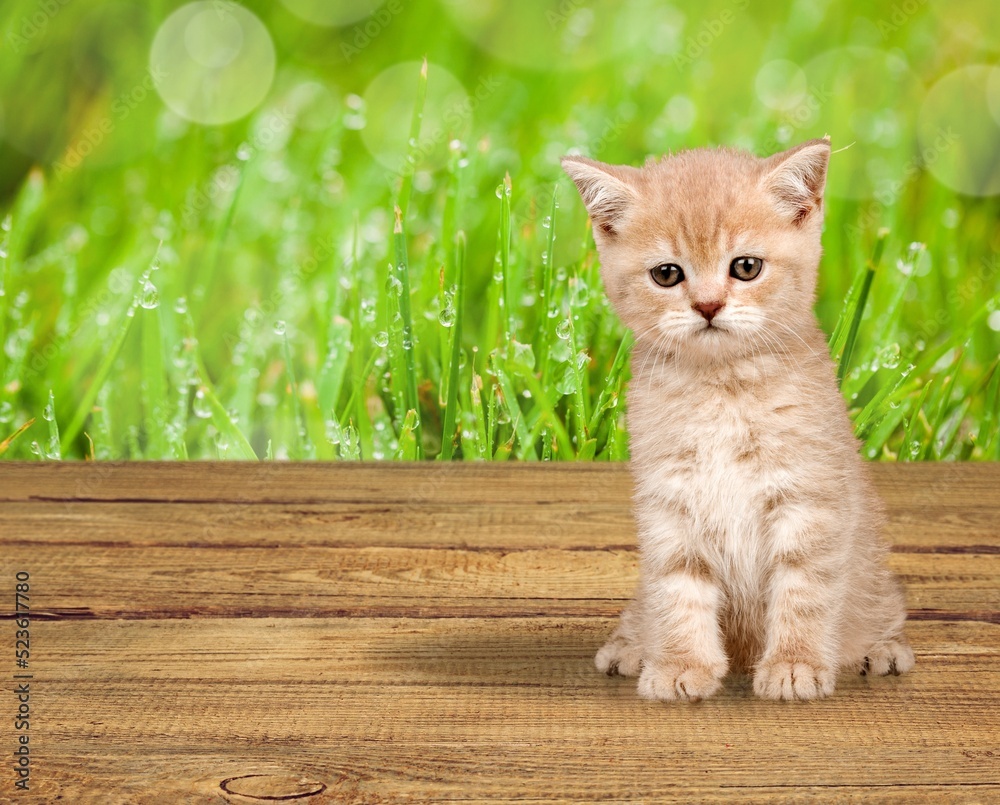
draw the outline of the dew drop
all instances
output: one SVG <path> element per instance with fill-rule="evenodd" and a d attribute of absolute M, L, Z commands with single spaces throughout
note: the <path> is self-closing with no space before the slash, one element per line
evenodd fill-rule
<path fill-rule="evenodd" d="M 54 411 L 54 395 L 52 390 L 50 390 L 48 402 L 44 407 L 42 415 L 45 420 L 50 422 L 54 420 L 55 416 Z"/>
<path fill-rule="evenodd" d="M 900 360 L 900 347 L 898 343 L 892 343 L 879 350 L 876 359 L 878 364 L 884 368 L 891 369 L 898 367 Z"/>
<path fill-rule="evenodd" d="M 567 319 L 563 319 L 557 326 L 555 332 L 558 337 L 563 340 L 568 340 L 571 335 L 571 322 Z"/>
<path fill-rule="evenodd" d="M 187 302 L 186 297 L 182 296 L 176 300 L 174 307 L 175 312 L 182 315 L 187 313 Z"/>
<path fill-rule="evenodd" d="M 139 297 L 139 304 L 145 309 L 156 309 L 159 303 L 159 294 L 157 289 L 154 284 L 147 279 L 143 285 Z"/>
<path fill-rule="evenodd" d="M 207 419 L 211 417 L 211 408 L 205 393 L 204 388 L 199 388 L 194 395 L 193 406 L 193 411 L 198 418 Z"/>
<path fill-rule="evenodd" d="M 13 407 L 11 403 L 7 401 L 0 402 L 0 423 L 9 423 L 13 418 Z"/>
<path fill-rule="evenodd" d="M 456 318 L 456 310 L 450 305 L 448 305 L 439 312 L 438 319 L 442 326 L 450 328 L 455 324 Z"/>
<path fill-rule="evenodd" d="M 274 325 L 274 334 L 281 336 L 285 335 L 286 331 L 286 324 L 284 320 L 277 320 Z"/>
<path fill-rule="evenodd" d="M 383 348 L 387 346 L 389 341 L 389 337 L 387 331 L 380 331 L 375 334 L 374 338 L 374 342 L 378 347 Z"/>
<path fill-rule="evenodd" d="M 339 451 L 341 459 L 350 460 L 357 460 L 360 456 L 360 448 L 358 431 L 351 423 L 347 427 L 342 430 Z"/>

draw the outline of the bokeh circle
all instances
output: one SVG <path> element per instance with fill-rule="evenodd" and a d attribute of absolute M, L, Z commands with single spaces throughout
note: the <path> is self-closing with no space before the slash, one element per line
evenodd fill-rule
<path fill-rule="evenodd" d="M 436 64 L 428 64 L 427 93 L 419 135 L 414 143 L 409 142 L 410 123 L 416 99 L 421 61 L 400 62 L 381 72 L 370 83 L 364 93 L 365 126 L 361 130 L 362 140 L 370 152 L 382 165 L 401 175 L 420 169 L 440 168 L 448 162 L 449 144 L 453 139 L 463 139 L 470 130 L 478 99 L 470 97 L 461 81 L 446 69 Z M 483 94 L 490 91 L 489 85 L 480 83 Z M 415 158 L 412 163 L 407 160 L 412 151 Z"/>
<path fill-rule="evenodd" d="M 209 125 L 220 125 L 242 118 L 254 110 L 267 95 L 274 77 L 276 60 L 273 42 L 265 26 L 255 15 L 237 3 L 205 1 L 184 5 L 168 17 L 156 33 L 150 54 L 150 68 L 156 88 L 166 105 L 176 114 L 188 120 Z"/>
<path fill-rule="evenodd" d="M 662 33 L 676 28 L 677 11 L 657 0 L 638 0 L 625 4 L 612 0 L 593 0 L 583 3 L 571 0 L 441 0 L 461 32 L 490 54 L 507 63 L 531 69 L 566 70 L 587 68 L 610 60 L 629 51 L 660 53 L 664 41 Z"/>
<path fill-rule="evenodd" d="M 755 90 L 759 99 L 771 109 L 782 110 L 792 109 L 806 99 L 808 91 L 808 83 L 805 73 L 796 63 L 782 59 L 766 62 L 758 71 L 755 78 Z"/>
<path fill-rule="evenodd" d="M 972 65 L 950 72 L 937 81 L 929 91 L 920 109 L 917 122 L 921 162 L 934 177 L 953 190 L 973 196 L 988 196 L 1000 194 L 1000 125 L 997 113 L 1000 102 L 1000 68 L 989 65 Z"/>
<path fill-rule="evenodd" d="M 331 27 L 346 25 L 368 17 L 376 11 L 384 4 L 386 0 L 282 0 L 283 4 L 294 14 L 304 20 L 316 25 Z"/>
<path fill-rule="evenodd" d="M 899 54 L 861 46 L 850 46 L 830 50 L 818 55 L 803 66 L 808 88 L 805 98 L 794 109 L 784 111 L 795 140 L 830 134 L 834 150 L 847 149 L 834 154 L 827 189 L 835 197 L 860 199 L 885 196 L 893 187 L 898 192 L 900 178 L 905 175 L 912 150 L 905 124 L 906 110 L 918 106 L 924 92 L 922 83 Z"/>

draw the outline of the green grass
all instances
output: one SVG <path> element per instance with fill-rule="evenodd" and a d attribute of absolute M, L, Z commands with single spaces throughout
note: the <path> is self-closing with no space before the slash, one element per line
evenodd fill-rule
<path fill-rule="evenodd" d="M 178 3 L 155 1 L 134 9 L 103 2 L 65 5 L 0 61 L 0 345 L 0 455 L 9 459 L 313 459 L 620 460 L 628 457 L 623 408 L 630 342 L 603 295 L 596 255 L 581 204 L 557 163 L 573 146 L 601 160 L 639 164 L 649 153 L 727 143 L 767 153 L 830 131 L 840 152 L 833 156 L 817 309 L 866 458 L 896 460 L 1000 460 L 1000 262 L 996 185 L 1000 156 L 975 144 L 982 121 L 932 92 L 935 82 L 959 67 L 993 61 L 1000 48 L 990 4 L 950 9 L 947 21 L 928 3 L 901 20 L 856 1 L 807 16 L 792 2 L 757 10 L 717 1 L 683 15 L 657 3 L 601 3 L 523 4 L 474 38 L 443 3 L 384 5 L 387 19 L 355 54 L 360 21 L 335 30 L 310 26 L 276 3 L 247 3 L 272 33 L 279 67 L 267 99 L 248 116 L 219 127 L 184 123 L 152 91 L 123 116 L 114 104 L 142 82 L 154 32 Z M 650 34 L 595 64 L 585 50 L 551 70 L 558 44 L 589 19 L 599 38 L 604 27 Z M 32 0 L 15 0 L 0 11 L 7 51 L 40 6 Z M 780 109 L 780 97 L 797 79 L 768 82 L 788 61 L 802 66 L 807 83 L 799 103 Z M 375 77 L 401 61 L 411 65 L 387 96 L 365 96 Z M 112 128 L 75 169 L 65 164 L 102 119 Z M 474 110 L 441 99 L 449 71 L 476 101 Z M 957 127 L 939 148 L 917 136 L 936 116 Z M 518 26 L 518 64 L 505 55 L 508 25 Z M 819 57 L 824 50 L 859 46 L 846 60 Z M 304 93 L 306 81 L 327 87 L 328 96 Z M 865 188 L 866 170 L 881 183 Z"/>

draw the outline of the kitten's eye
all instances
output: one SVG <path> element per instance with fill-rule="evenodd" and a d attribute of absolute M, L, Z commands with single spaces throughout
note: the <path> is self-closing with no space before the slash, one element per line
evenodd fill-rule
<path fill-rule="evenodd" d="M 656 284 L 662 287 L 672 287 L 684 280 L 684 273 L 681 267 L 675 264 L 663 264 L 652 269 L 650 273 L 653 280 Z"/>
<path fill-rule="evenodd" d="M 743 281 L 749 281 L 755 279 L 761 272 L 763 265 L 763 260 L 755 257 L 738 257 L 732 261 L 730 268 L 730 276 Z"/>

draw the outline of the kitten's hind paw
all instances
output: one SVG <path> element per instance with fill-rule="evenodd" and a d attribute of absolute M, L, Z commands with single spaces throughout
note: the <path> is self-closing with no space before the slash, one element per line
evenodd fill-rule
<path fill-rule="evenodd" d="M 883 676 L 891 674 L 897 676 L 911 670 L 915 664 L 914 654 L 909 645 L 903 640 L 892 640 L 884 644 L 870 649 L 860 670 L 861 675 L 869 675 Z"/>
<path fill-rule="evenodd" d="M 697 702 L 714 694 L 720 689 L 725 669 L 720 672 L 705 665 L 685 666 L 662 666 L 649 665 L 644 667 L 639 677 L 637 689 L 640 697 L 655 700 L 682 700 Z"/>
<path fill-rule="evenodd" d="M 628 643 L 620 637 L 613 637 L 600 649 L 595 657 L 595 664 L 598 670 L 610 676 L 620 676 L 631 677 L 638 676 L 642 667 L 641 653 L 638 647 Z"/>
<path fill-rule="evenodd" d="M 755 693 L 762 698 L 781 700 L 808 700 L 828 696 L 833 692 L 835 685 L 835 676 L 831 670 L 800 662 L 789 662 L 772 661 L 761 664 L 755 672 L 753 684 Z"/>

